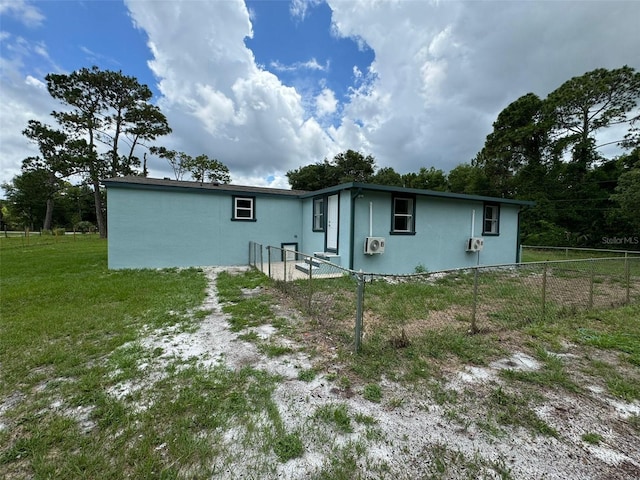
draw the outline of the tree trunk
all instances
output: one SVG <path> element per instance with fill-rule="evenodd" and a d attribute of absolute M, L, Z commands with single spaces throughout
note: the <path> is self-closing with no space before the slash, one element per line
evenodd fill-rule
<path fill-rule="evenodd" d="M 43 228 L 43 230 L 51 230 L 52 219 L 53 215 L 53 211 L 54 203 L 53 198 L 48 198 L 46 202 L 46 210 Z"/>
<path fill-rule="evenodd" d="M 94 189 L 94 199 L 96 214 L 96 218 L 98 226 L 98 230 L 101 238 L 107 238 L 107 229 L 106 220 L 103 215 L 102 200 L 100 189 L 99 180 L 95 179 L 92 181 Z"/>

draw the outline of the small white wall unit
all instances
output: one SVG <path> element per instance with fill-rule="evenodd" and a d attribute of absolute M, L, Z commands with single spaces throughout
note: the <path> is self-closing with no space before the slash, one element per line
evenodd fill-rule
<path fill-rule="evenodd" d="M 376 254 L 380 254 L 384 253 L 385 247 L 385 239 L 382 237 L 366 237 L 364 248 L 364 253 L 370 255 Z"/>
<path fill-rule="evenodd" d="M 480 237 L 472 237 L 468 239 L 466 251 L 469 252 L 477 252 L 482 251 L 482 250 L 484 246 L 484 239 Z"/>

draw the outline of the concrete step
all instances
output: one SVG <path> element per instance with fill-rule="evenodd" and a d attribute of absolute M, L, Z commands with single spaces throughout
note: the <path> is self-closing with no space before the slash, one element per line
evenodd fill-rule
<path fill-rule="evenodd" d="M 295 264 L 295 268 L 300 271 L 306 274 L 308 274 L 311 269 L 312 274 L 320 270 L 319 264 L 318 262 L 314 262 L 307 257 L 304 262 L 299 262 Z"/>

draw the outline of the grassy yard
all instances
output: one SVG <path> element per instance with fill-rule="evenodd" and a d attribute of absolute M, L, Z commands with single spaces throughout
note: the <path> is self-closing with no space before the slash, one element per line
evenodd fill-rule
<path fill-rule="evenodd" d="M 548 248 L 549 249 L 529 247 L 524 247 L 522 251 L 522 262 L 529 262 L 556 261 L 585 259 L 594 258 L 615 258 L 617 257 L 624 258 L 626 254 L 621 251 L 616 251 L 612 252 L 604 250 L 600 251 L 596 249 Z M 640 257 L 640 250 L 633 252 L 629 252 L 627 256 L 636 257 Z"/>
<path fill-rule="evenodd" d="M 536 478 L 538 465 L 555 465 L 553 454 L 560 447 L 578 459 L 587 459 L 591 448 L 609 448 L 633 458 L 640 429 L 637 407 L 640 403 L 640 304 L 511 323 L 498 315 L 488 316 L 479 334 L 469 334 L 467 311 L 471 301 L 470 276 L 447 276 L 433 283 L 368 283 L 363 352 L 353 355 L 353 282 L 347 278 L 319 281 L 313 298 L 314 316 L 300 315 L 307 302 L 304 294 L 295 299 L 295 284 L 285 296 L 259 272 L 220 273 L 215 277 L 220 307 L 206 303 L 207 278 L 201 269 L 109 271 L 106 267 L 106 242 L 94 236 L 61 237 L 0 238 L 0 478 L 309 478 L 313 479 L 494 478 Z M 525 354 L 537 364 L 536 369 L 498 368 L 493 365 L 515 353 Z M 522 286 L 493 286 L 487 294 L 517 302 Z M 179 356 L 175 345 L 202 339 L 207 352 Z M 222 314 L 229 327 L 199 334 L 202 323 Z M 626 417 L 608 416 L 607 402 L 632 408 Z M 490 374 L 480 383 L 460 384 L 460 373 Z M 640 469 L 624 463 L 610 468 L 631 479 Z M 567 399 L 575 399 L 576 408 L 567 424 L 565 417 Z M 224 348 L 223 361 L 213 361 L 216 347 Z M 538 444 L 535 458 L 526 445 Z M 303 355 L 310 363 L 301 363 L 296 355 Z M 566 476 L 577 472 L 557 470 Z"/>

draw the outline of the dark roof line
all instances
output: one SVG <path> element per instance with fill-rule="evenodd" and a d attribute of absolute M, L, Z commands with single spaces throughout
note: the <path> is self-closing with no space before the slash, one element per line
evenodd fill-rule
<path fill-rule="evenodd" d="M 130 188 L 137 186 L 149 188 L 178 189 L 199 190 L 205 192 L 209 192 L 216 191 L 230 193 L 235 193 L 294 196 L 297 197 L 307 192 L 300 190 L 279 189 L 275 188 L 212 183 L 191 181 L 174 180 L 165 178 L 163 179 L 135 176 L 127 176 L 125 177 L 116 177 L 103 180 L 101 183 L 108 187 L 115 186 Z"/>
<path fill-rule="evenodd" d="M 354 182 L 345 183 L 314 191 L 295 190 L 225 184 L 216 184 L 153 178 L 133 176 L 106 179 L 101 182 L 108 187 L 115 186 L 127 188 L 156 188 L 165 189 L 198 190 L 204 192 L 220 192 L 246 194 L 276 195 L 303 198 L 307 198 L 347 190 L 374 191 L 415 195 L 451 199 L 532 206 L 536 203 L 532 201 L 519 200 L 477 195 L 462 194 L 449 192 L 391 186 Z"/>
<path fill-rule="evenodd" d="M 337 187 L 375 191 L 410 194 L 415 195 L 454 199 L 495 203 L 511 204 L 527 206 L 531 206 L 535 205 L 535 201 L 530 201 L 487 196 L 437 191 L 433 190 L 399 187 L 362 183 L 354 182 L 337 186 Z M 309 193 L 306 193 L 301 196 L 304 197 L 309 196 Z"/>

